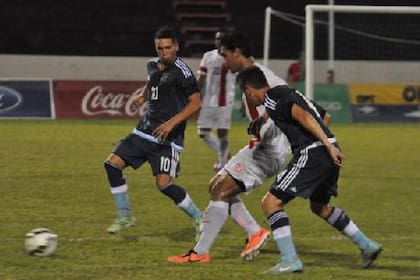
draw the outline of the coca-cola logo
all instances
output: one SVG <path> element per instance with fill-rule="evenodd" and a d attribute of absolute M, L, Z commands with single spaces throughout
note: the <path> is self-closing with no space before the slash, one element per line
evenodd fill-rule
<path fill-rule="evenodd" d="M 6 112 L 11 111 L 17 108 L 23 103 L 23 99 L 20 93 L 8 87 L 0 86 L 0 114 Z"/>
<path fill-rule="evenodd" d="M 140 110 L 135 109 L 131 106 L 133 102 L 133 97 L 137 95 L 141 92 L 142 88 L 137 88 L 134 92 L 130 93 L 126 93 L 122 92 L 119 93 L 105 92 L 103 86 L 97 85 L 87 91 L 83 98 L 81 105 L 81 109 L 83 113 L 87 115 L 92 116 L 103 114 L 114 116 L 124 116 L 122 115 L 131 116 L 141 116 Z"/>

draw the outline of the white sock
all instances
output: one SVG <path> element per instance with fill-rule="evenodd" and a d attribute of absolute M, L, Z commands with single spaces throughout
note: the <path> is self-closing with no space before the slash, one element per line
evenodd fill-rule
<path fill-rule="evenodd" d="M 203 139 L 206 144 L 213 150 L 219 154 L 220 152 L 220 144 L 218 139 L 212 133 L 208 132 L 209 133 L 205 133 Z"/>
<path fill-rule="evenodd" d="M 219 162 L 223 165 L 228 161 L 229 145 L 227 136 L 225 136 L 220 138 L 219 137 L 220 149 L 219 158 Z"/>
<path fill-rule="evenodd" d="M 244 204 L 238 196 L 236 196 L 230 200 L 230 215 L 238 225 L 242 227 L 248 234 L 248 236 L 250 236 L 256 233 L 261 227 L 249 212 Z"/>
<path fill-rule="evenodd" d="M 200 239 L 193 249 L 198 255 L 203 255 L 208 253 L 213 243 L 226 220 L 228 215 L 228 211 L 229 203 L 222 201 L 210 201 L 208 206 L 204 214 L 204 217 L 202 231 Z"/>

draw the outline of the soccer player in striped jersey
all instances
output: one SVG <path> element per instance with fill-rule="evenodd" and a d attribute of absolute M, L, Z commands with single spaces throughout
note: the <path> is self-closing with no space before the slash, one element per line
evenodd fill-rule
<path fill-rule="evenodd" d="M 200 94 L 195 76 L 191 70 L 177 54 L 178 48 L 178 42 L 174 31 L 167 27 L 162 27 L 155 34 L 155 46 L 158 57 L 149 61 L 147 65 L 148 77 L 147 84 L 139 95 L 134 97 L 133 105 L 139 107 L 146 104 L 146 112 L 131 133 L 116 146 L 105 162 L 105 169 L 107 173 L 111 192 L 118 210 L 118 216 L 115 222 L 106 230 L 111 234 L 116 234 L 125 228 L 133 226 L 135 221 L 132 215 L 128 197 L 128 186 L 122 172 L 128 166 L 137 169 L 146 162 L 150 164 L 155 181 L 159 190 L 170 199 L 189 216 L 193 218 L 196 229 L 196 234 L 199 234 L 199 226 L 202 220 L 202 214 L 186 191 L 174 182 L 179 173 L 179 155 L 183 149 L 184 135 L 187 119 L 200 109 Z"/>
<path fill-rule="evenodd" d="M 198 120 L 199 137 L 203 139 L 206 144 L 218 154 L 218 158 L 213 167 L 213 171 L 216 172 L 220 170 L 228 160 L 229 151 L 228 134 L 231 124 L 232 111 L 235 95 L 235 83 L 236 75 L 231 72 L 226 65 L 223 57 L 218 53 L 218 49 L 221 38 L 226 32 L 222 30 L 215 32 L 215 43 L 216 49 L 204 53 L 199 66 L 198 75 L 198 83 L 202 97 L 202 101 L 201 108 Z M 211 133 L 212 128 L 217 130 L 217 137 Z"/>
<path fill-rule="evenodd" d="M 297 90 L 281 87 L 274 87 L 270 86 L 263 71 L 257 67 L 250 67 L 240 72 L 237 78 L 239 86 L 250 100 L 256 105 L 264 104 L 267 113 L 263 118 L 270 117 L 279 128 L 286 134 L 291 146 L 293 157 L 285 169 L 278 174 L 262 202 L 263 208 L 273 233 L 278 248 L 282 256 L 278 263 L 265 273 L 272 274 L 282 274 L 303 271 L 303 265 L 298 256 L 292 238 L 290 225 L 288 216 L 284 209 L 285 205 L 296 197 L 300 197 L 309 200 L 312 212 L 322 218 L 328 223 L 339 231 L 359 247 L 362 257 L 362 267 L 366 268 L 370 266 L 380 253 L 382 249 L 382 245 L 368 238 L 350 218 L 345 211 L 330 204 L 331 196 L 337 196 L 337 182 L 341 165 L 344 157 L 336 139 L 322 120 L 321 114 L 313 103 Z"/>

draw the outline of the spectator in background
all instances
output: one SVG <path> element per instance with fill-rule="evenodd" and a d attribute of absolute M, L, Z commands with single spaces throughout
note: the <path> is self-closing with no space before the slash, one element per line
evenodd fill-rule
<path fill-rule="evenodd" d="M 305 68 L 304 63 L 304 52 L 301 52 L 298 59 L 290 65 L 288 69 L 287 80 L 288 83 L 296 83 L 304 80 L 304 72 Z"/>
<path fill-rule="evenodd" d="M 230 128 L 232 111 L 235 94 L 235 81 L 236 75 L 231 72 L 227 67 L 223 57 L 218 52 L 220 41 L 226 31 L 218 30 L 215 34 L 215 44 L 216 48 L 205 53 L 202 58 L 199 66 L 198 75 L 198 84 L 202 97 L 201 110 L 198 119 L 198 133 L 200 138 L 212 149 L 218 154 L 218 159 L 212 168 L 215 173 L 221 169 L 227 161 L 229 153 L 228 132 Z M 211 133 L 212 128 L 217 130 L 217 137 Z"/>
<path fill-rule="evenodd" d="M 327 72 L 326 79 L 326 83 L 329 84 L 334 84 L 335 80 L 335 74 L 334 70 L 330 69 Z"/>

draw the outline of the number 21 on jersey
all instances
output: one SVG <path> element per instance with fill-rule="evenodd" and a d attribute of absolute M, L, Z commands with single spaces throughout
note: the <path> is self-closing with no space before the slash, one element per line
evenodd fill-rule
<path fill-rule="evenodd" d="M 150 99 L 153 100 L 158 100 L 158 87 L 156 86 L 152 86 L 151 89 L 151 94 Z"/>

